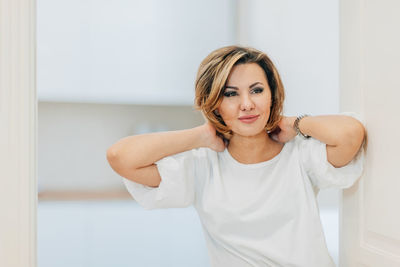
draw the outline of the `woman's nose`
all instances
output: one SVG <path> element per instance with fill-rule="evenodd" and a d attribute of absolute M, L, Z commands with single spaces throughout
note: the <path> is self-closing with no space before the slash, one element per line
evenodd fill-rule
<path fill-rule="evenodd" d="M 254 104 L 254 103 L 251 98 L 248 94 L 242 94 L 243 96 L 241 98 L 240 109 L 243 110 L 249 110 L 253 109 L 255 105 Z"/>

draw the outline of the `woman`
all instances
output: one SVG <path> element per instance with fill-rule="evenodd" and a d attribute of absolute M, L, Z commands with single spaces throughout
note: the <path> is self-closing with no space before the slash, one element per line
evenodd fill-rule
<path fill-rule="evenodd" d="M 196 108 L 201 110 L 207 122 L 200 126 L 190 129 L 138 135 L 124 138 L 108 149 L 107 156 L 111 166 L 121 176 L 128 190 L 138 203 L 147 209 L 194 206 L 199 214 L 209 251 L 211 266 L 283 266 L 316 267 L 335 266 L 328 252 L 320 220 L 316 197 L 320 189 L 329 187 L 348 188 L 360 177 L 363 169 L 365 129 L 362 123 L 351 115 L 334 115 L 287 117 L 282 115 L 284 96 L 284 89 L 278 73 L 268 56 L 255 49 L 236 46 L 229 46 L 215 50 L 203 60 L 199 68 L 196 83 Z"/>

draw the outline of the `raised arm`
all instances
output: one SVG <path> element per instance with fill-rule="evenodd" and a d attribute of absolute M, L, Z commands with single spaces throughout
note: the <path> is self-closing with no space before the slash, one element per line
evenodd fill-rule
<path fill-rule="evenodd" d="M 161 178 L 157 169 L 155 162 L 167 156 L 200 147 L 209 147 L 217 151 L 222 151 L 224 148 L 224 142 L 215 134 L 215 130 L 208 122 L 203 125 L 189 129 L 173 131 L 160 132 L 130 136 L 123 138 L 110 147 L 107 151 L 107 159 L 110 165 L 119 175 L 136 182 L 146 185 L 156 187 L 160 184 Z"/>
<path fill-rule="evenodd" d="M 355 156 L 363 143 L 365 132 L 364 125 L 356 119 L 350 116 L 340 115 L 325 115 L 323 116 L 318 116 L 306 117 L 301 120 L 299 124 L 299 130 L 303 133 L 311 136 L 326 144 L 327 158 L 332 165 L 336 167 L 342 167 L 348 164 Z"/>

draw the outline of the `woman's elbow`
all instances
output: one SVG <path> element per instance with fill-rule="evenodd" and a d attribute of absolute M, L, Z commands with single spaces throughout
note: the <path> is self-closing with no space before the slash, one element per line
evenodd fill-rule
<path fill-rule="evenodd" d="M 363 124 L 360 121 L 356 120 L 356 121 L 354 124 L 354 128 L 352 131 L 352 135 L 354 142 L 356 146 L 361 146 L 362 142 L 363 143 L 365 136 L 365 128 Z"/>
<path fill-rule="evenodd" d="M 108 161 L 111 166 L 112 162 L 115 162 L 115 158 L 116 159 L 118 154 L 115 148 L 113 147 L 111 147 L 107 149 L 106 154 L 107 161 Z"/>

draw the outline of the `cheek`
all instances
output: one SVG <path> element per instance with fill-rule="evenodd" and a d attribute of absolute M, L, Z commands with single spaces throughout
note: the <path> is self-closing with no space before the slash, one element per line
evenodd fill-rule
<path fill-rule="evenodd" d="M 269 113 L 271 109 L 270 110 L 271 103 L 270 99 L 265 99 L 262 101 L 260 101 L 259 106 L 263 110 L 265 114 L 269 114 Z"/>
<path fill-rule="evenodd" d="M 224 120 L 225 122 L 231 119 L 234 115 L 234 110 L 233 105 L 228 104 L 230 103 L 222 102 L 218 110 L 221 116 Z"/>

